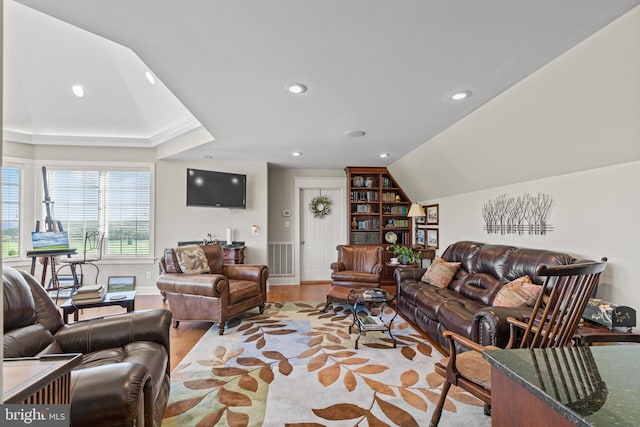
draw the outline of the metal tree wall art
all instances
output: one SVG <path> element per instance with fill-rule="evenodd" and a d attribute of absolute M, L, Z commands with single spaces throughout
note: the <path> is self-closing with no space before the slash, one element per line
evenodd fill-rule
<path fill-rule="evenodd" d="M 513 197 L 503 194 L 485 203 L 482 209 L 482 215 L 485 224 L 484 227 L 488 234 L 518 234 L 543 235 L 553 230 L 553 227 L 546 222 L 553 203 L 551 196 L 547 194 L 539 193 L 535 196 L 526 193 L 520 196 Z"/>

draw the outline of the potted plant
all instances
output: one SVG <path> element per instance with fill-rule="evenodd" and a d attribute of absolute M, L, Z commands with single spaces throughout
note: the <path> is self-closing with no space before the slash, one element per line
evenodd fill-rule
<path fill-rule="evenodd" d="M 386 249 L 393 252 L 398 259 L 401 264 L 415 264 L 420 262 L 421 258 L 421 250 L 414 251 L 411 247 L 407 246 L 399 245 L 393 244 L 395 245 L 389 245 Z"/>

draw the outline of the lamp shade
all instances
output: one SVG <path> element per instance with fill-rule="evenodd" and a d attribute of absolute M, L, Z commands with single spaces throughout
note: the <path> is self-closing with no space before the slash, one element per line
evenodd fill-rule
<path fill-rule="evenodd" d="M 424 208 L 419 204 L 417 203 L 413 203 L 409 211 L 407 216 L 410 217 L 425 217 L 426 215 Z"/>

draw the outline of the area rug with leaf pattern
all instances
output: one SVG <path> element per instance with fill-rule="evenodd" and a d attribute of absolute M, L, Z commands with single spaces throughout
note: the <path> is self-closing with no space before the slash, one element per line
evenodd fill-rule
<path fill-rule="evenodd" d="M 433 372 L 434 363 L 443 356 L 400 316 L 395 317 L 391 332 L 397 341 L 396 349 L 388 332 L 369 331 L 359 338 L 359 349 L 354 349 L 358 331 L 356 327 L 349 333 L 353 318 L 352 307 L 335 305 L 326 312 L 322 312 L 323 303 L 289 302 L 285 303 L 268 303 L 263 314 L 253 310 L 240 319 L 228 324 L 223 336 L 219 336 L 215 325 L 203 336 L 171 375 L 171 393 L 162 426 L 374 426 L 395 425 L 405 427 L 427 425 L 440 393 L 442 378 Z M 440 426 L 490 426 L 491 418 L 484 415 L 481 402 L 455 387 L 451 387 Z M 387 322 L 395 313 L 388 307 L 382 316 Z"/>

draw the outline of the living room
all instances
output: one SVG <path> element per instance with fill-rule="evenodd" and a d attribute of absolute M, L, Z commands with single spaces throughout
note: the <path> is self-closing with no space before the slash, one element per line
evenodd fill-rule
<path fill-rule="evenodd" d="M 640 295 L 635 291 L 633 273 L 638 251 L 635 241 L 640 235 L 635 213 L 640 175 L 639 124 L 640 62 L 640 9 L 628 7 L 628 12 L 519 81 L 508 82 L 505 89 L 426 141 L 415 142 L 415 148 L 384 163 L 412 200 L 425 205 L 439 204 L 439 253 L 452 242 L 468 240 L 565 251 L 579 258 L 597 259 L 606 255 L 610 261 L 598 288 L 598 298 L 636 308 L 640 307 Z M 295 178 L 344 178 L 344 166 L 382 165 L 379 159 L 332 168 L 276 167 L 265 161 L 213 161 L 205 159 L 162 159 L 157 148 L 92 147 L 25 143 L 5 135 L 2 150 L 4 161 L 24 167 L 21 218 L 23 251 L 29 250 L 29 234 L 40 215 L 43 197 L 40 166 L 75 164 L 114 164 L 149 168 L 152 172 L 152 253 L 143 259 L 120 261 L 106 258 L 101 265 L 101 276 L 136 275 L 139 294 L 156 294 L 157 261 L 164 248 L 175 246 L 178 241 L 205 239 L 208 235 L 225 240 L 227 226 L 234 230 L 234 240 L 246 242 L 248 263 L 267 263 L 269 242 L 295 242 L 301 208 Z M 525 194 L 549 194 L 555 202 L 548 220 L 553 229 L 544 235 L 487 234 L 482 215 L 482 205 L 502 194 L 517 196 Z M 184 206 L 186 168 L 208 169 L 247 174 L 247 209 L 240 211 L 221 209 L 191 208 Z M 283 283 L 297 285 L 301 272 L 271 280 L 270 284 Z M 28 269 L 29 259 L 4 260 L 4 264 Z M 292 217 L 283 217 L 283 211 L 291 212 Z M 257 235 L 251 228 L 258 225 Z"/>

